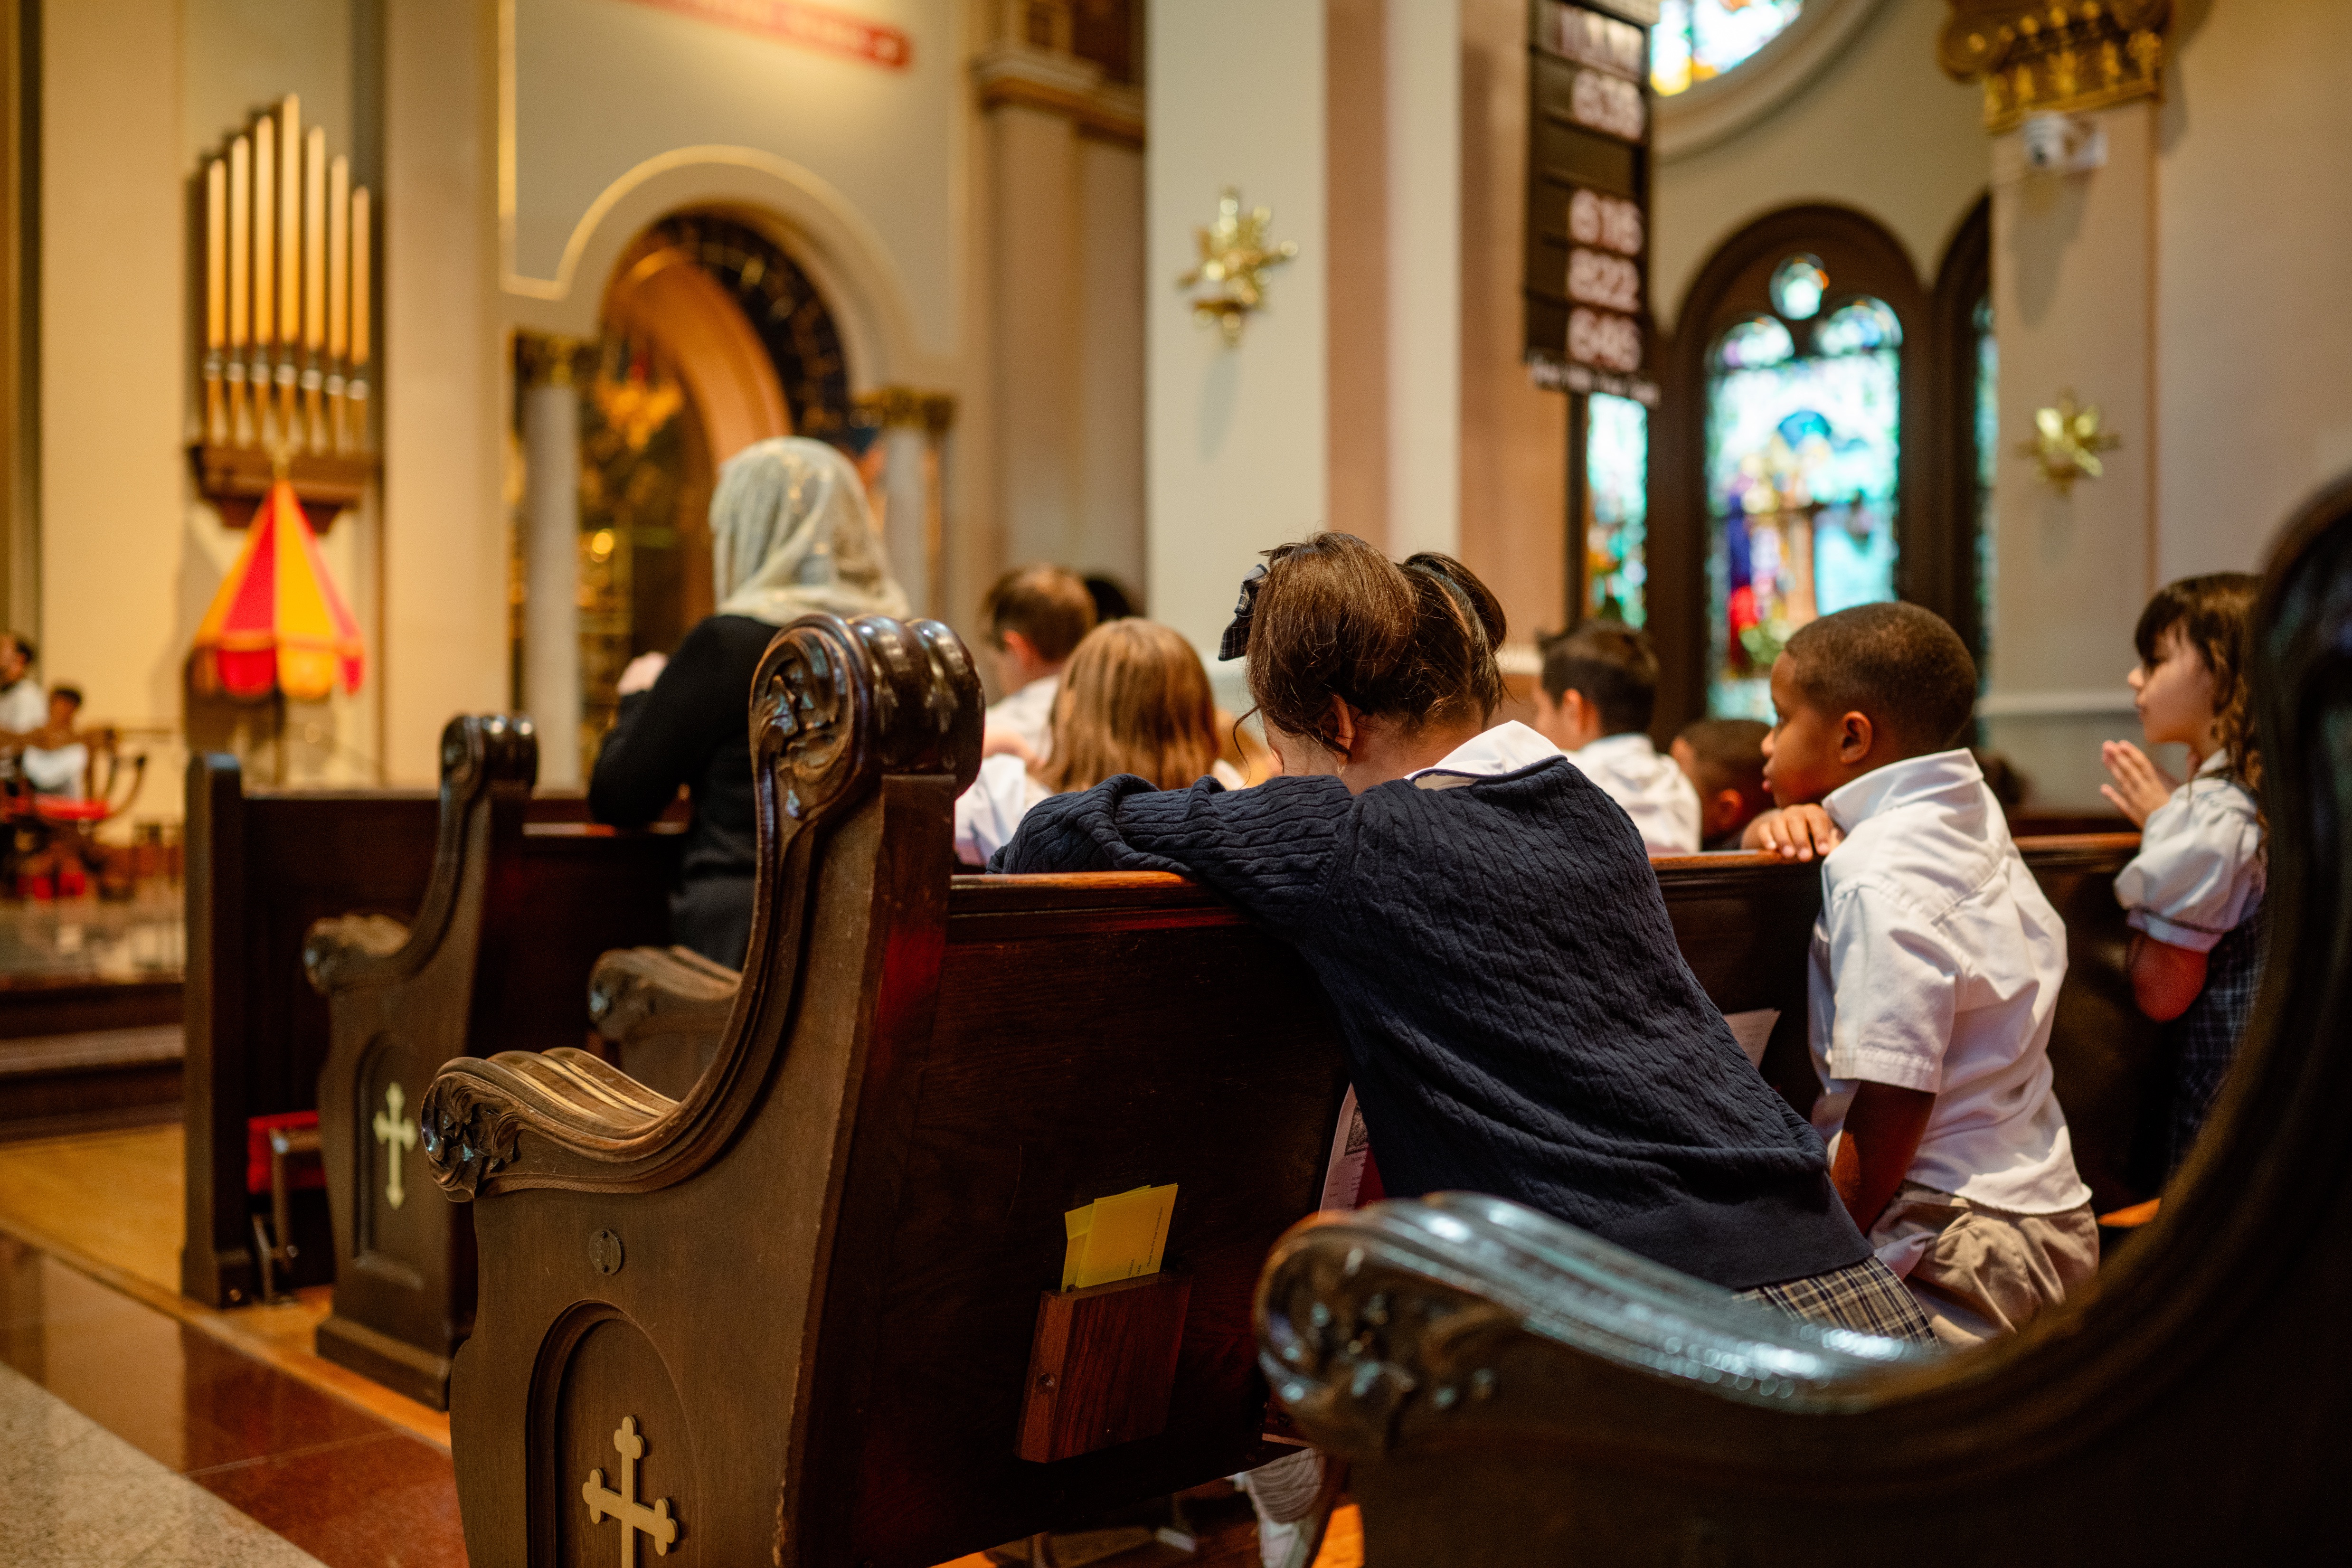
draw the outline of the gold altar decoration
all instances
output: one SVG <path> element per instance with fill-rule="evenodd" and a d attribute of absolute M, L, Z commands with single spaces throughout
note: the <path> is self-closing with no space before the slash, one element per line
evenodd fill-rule
<path fill-rule="evenodd" d="M 306 508 L 326 514 L 356 502 L 375 468 L 368 435 L 373 333 L 373 201 L 367 187 L 352 187 L 348 156 L 328 157 L 324 130 L 303 127 L 298 94 L 257 118 L 205 166 L 203 427 L 193 451 L 203 492 L 242 522 L 281 469 Z"/>
<path fill-rule="evenodd" d="M 2042 0 L 2038 5 L 2012 0 L 1949 0 L 1951 10 L 1937 41 L 1938 64 L 1956 81 L 1983 83 L 1985 125 L 1995 133 L 2012 129 L 2032 113 L 2076 112 L 2158 94 L 2171 0 Z"/>
<path fill-rule="evenodd" d="M 2077 479 L 2103 478 L 2104 467 L 2097 454 L 2120 447 L 2120 437 L 2102 428 L 2102 415 L 2098 405 L 2078 406 L 2072 389 L 2062 394 L 2056 405 L 2035 411 L 2036 434 L 2019 445 L 2020 454 L 2036 460 L 2042 479 L 2063 496 L 2069 495 Z"/>
<path fill-rule="evenodd" d="M 1248 316 L 1265 306 L 1265 273 L 1297 257 L 1298 247 L 1294 241 L 1271 242 L 1268 237 L 1272 209 L 1262 205 L 1244 213 L 1235 186 L 1223 189 L 1214 224 L 1195 230 L 1201 258 L 1199 266 L 1178 279 L 1180 289 L 1192 289 L 1205 282 L 1217 291 L 1191 300 L 1196 323 L 1219 325 L 1228 344 L 1237 343 Z"/>

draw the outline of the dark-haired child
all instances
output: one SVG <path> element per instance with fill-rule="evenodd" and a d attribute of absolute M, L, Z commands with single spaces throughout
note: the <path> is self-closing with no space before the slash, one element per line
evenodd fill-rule
<path fill-rule="evenodd" d="M 1063 668 L 1097 621 L 1096 602 L 1085 581 L 1062 567 L 1034 563 L 1006 573 L 986 590 L 980 608 L 988 644 L 995 652 L 1006 695 L 987 710 L 985 720 L 987 754 L 1012 753 L 1033 764 L 1045 761 L 1050 750 L 1051 718 Z"/>
<path fill-rule="evenodd" d="M 1645 633 L 1615 621 L 1598 619 L 1542 640 L 1543 667 L 1535 696 L 1537 731 L 1568 754 L 1570 761 L 1628 814 L 1651 854 L 1693 854 L 1701 845 L 1698 795 L 1679 767 L 1656 752 L 1646 731 L 1653 719 L 1659 662 Z"/>
<path fill-rule="evenodd" d="M 1880 1258 L 1903 1276 L 1946 1343 L 1967 1344 L 2016 1329 L 2090 1278 L 2098 1264 L 2098 1234 L 2052 1079 L 2046 1047 L 2067 958 L 2063 925 L 2025 867 L 1972 755 L 1958 745 L 1976 698 L 1976 668 L 1958 637 L 1934 614 L 1909 604 L 1875 604 L 1844 610 L 1801 627 L 1773 666 L 1769 686 L 1779 721 L 1766 742 L 1766 779 L 1781 809 L 1750 825 L 1748 844 L 1801 858 L 1822 850 L 1822 911 L 1813 937 L 1810 991 L 1811 1050 L 1824 1089 L 1812 1120 L 1831 1143 L 1833 1181 Z"/>
<path fill-rule="evenodd" d="M 1697 721 L 1685 727 L 1671 744 L 1670 755 L 1694 787 L 1699 802 L 1701 844 L 1707 850 L 1738 849 L 1747 825 L 1767 807 L 1770 798 L 1764 783 L 1763 741 L 1770 727 L 1758 720 L 1716 718 Z"/>
<path fill-rule="evenodd" d="M 2175 1070 L 2168 1125 L 2168 1173 L 2185 1159 L 2221 1087 L 2251 1011 L 2261 969 L 2260 914 L 2266 877 L 2263 829 L 2254 794 L 2262 763 L 2253 734 L 2246 671 L 2247 637 L 2261 583 L 2249 574 L 2221 574 L 2177 581 L 2158 592 L 2143 613 L 2134 636 L 2140 660 L 2128 675 L 2147 742 L 2187 747 L 2191 777 L 2178 785 L 2130 742 L 2105 742 L 2102 758 L 2114 781 L 2101 792 L 2144 831 L 2139 853 L 2116 878 L 2116 891 L 2136 931 L 2127 958 L 2137 1002 L 2147 1016 L 2163 1024 Z"/>
<path fill-rule="evenodd" d="M 1428 553 L 1396 563 L 1358 538 L 1328 532 L 1276 552 L 1251 580 L 1220 652 L 1248 657 L 1247 679 L 1284 772 L 1244 792 L 1204 783 L 1165 794 L 1131 776 L 1038 805 L 991 865 L 997 872 L 1155 869 L 1195 876 L 1300 952 L 1335 1005 L 1351 1074 L 1388 1191 L 1400 1197 L 1459 1188 L 1513 1198 L 1686 1273 L 1862 1331 L 1924 1337 L 1927 1325 L 1897 1281 L 1875 1262 L 1832 1189 L 1820 1141 L 1755 1072 L 1682 957 L 1639 835 L 1618 807 L 1554 745 L 1521 723 L 1486 727 L 1503 691 L 1494 653 L 1506 630 L 1500 604 L 1459 562 Z"/>

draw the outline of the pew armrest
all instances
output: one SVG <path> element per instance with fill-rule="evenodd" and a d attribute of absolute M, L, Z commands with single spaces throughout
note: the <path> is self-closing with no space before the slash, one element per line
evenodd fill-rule
<path fill-rule="evenodd" d="M 1278 1398 L 1313 1444 L 1352 1458 L 1375 1459 L 1423 1433 L 1450 1443 L 1538 1431 L 1571 1442 L 1608 1442 L 1603 1402 L 1560 1395 L 1580 1383 L 1577 1363 L 1609 1363 L 1654 1388 L 1661 1382 L 1743 1404 L 1813 1412 L 1853 1408 L 1891 1377 L 1936 1360 L 1936 1353 L 1898 1341 L 1813 1325 L 1677 1272 L 1507 1200 L 1465 1194 L 1446 1194 L 1309 1217 L 1279 1242 L 1262 1274 L 1256 1303 L 1261 1366 Z"/>
<path fill-rule="evenodd" d="M 829 834 L 897 774 L 961 791 L 977 776 L 982 721 L 980 683 L 961 644 L 942 623 L 812 615 L 789 625 L 770 643 L 751 685 L 749 722 L 759 846 L 749 952 L 740 984 L 732 988 L 709 1065 L 676 1100 L 584 1052 L 568 1048 L 450 1060 L 428 1088 L 419 1109 L 425 1152 L 436 1183 L 461 1202 L 532 1187 L 625 1194 L 656 1190 L 682 1182 L 717 1157 L 759 1102 L 783 1053 L 803 987 L 815 897 Z M 699 991 L 707 1002 L 724 970 L 641 950 L 605 959 Z M 844 909 L 892 910 L 900 893 L 877 880 L 872 863 L 848 872 L 837 894 Z"/>
<path fill-rule="evenodd" d="M 623 1046 L 658 1034 L 719 1034 L 741 982 L 741 973 L 683 947 L 618 949 L 601 955 L 592 973 L 589 989 L 589 1017 L 602 1037 Z"/>
<path fill-rule="evenodd" d="M 302 946 L 303 967 L 312 987 L 324 996 L 348 984 L 355 976 L 384 964 L 408 944 L 411 928 L 405 923 L 384 915 L 357 914 L 320 919 L 307 931 Z"/>

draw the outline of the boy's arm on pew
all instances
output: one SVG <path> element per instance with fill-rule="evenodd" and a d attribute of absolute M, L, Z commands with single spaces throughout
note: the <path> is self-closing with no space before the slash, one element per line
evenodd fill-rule
<path fill-rule="evenodd" d="M 1832 1183 L 1856 1225 L 1865 1234 L 1892 1200 L 1909 1168 L 1936 1103 L 1934 1092 L 1864 1080 L 1860 1083 L 1845 1116 L 1832 1171 Z"/>

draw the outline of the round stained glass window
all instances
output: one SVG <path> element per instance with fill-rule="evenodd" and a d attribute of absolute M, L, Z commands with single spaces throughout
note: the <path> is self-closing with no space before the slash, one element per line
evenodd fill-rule
<path fill-rule="evenodd" d="M 1829 280 L 1822 263 L 1816 257 L 1802 254 L 1787 258 L 1775 271 L 1769 286 L 1773 307 L 1784 317 L 1792 321 L 1810 320 L 1819 311 Z"/>
<path fill-rule="evenodd" d="M 1794 353 L 1794 344 L 1786 325 L 1769 316 L 1758 316 L 1737 323 L 1727 331 L 1716 352 L 1717 365 L 1725 370 L 1750 370 L 1779 364 L 1790 359 Z"/>
<path fill-rule="evenodd" d="M 1659 18 L 1652 33 L 1652 85 L 1657 94 L 1668 97 L 1737 67 L 1797 19 L 1805 0 L 1660 0 Z"/>
<path fill-rule="evenodd" d="M 1888 306 L 1876 299 L 1864 296 L 1853 300 L 1829 315 L 1814 331 L 1816 352 L 1831 356 L 1864 353 L 1899 346 L 1903 339 L 1898 320 Z"/>

